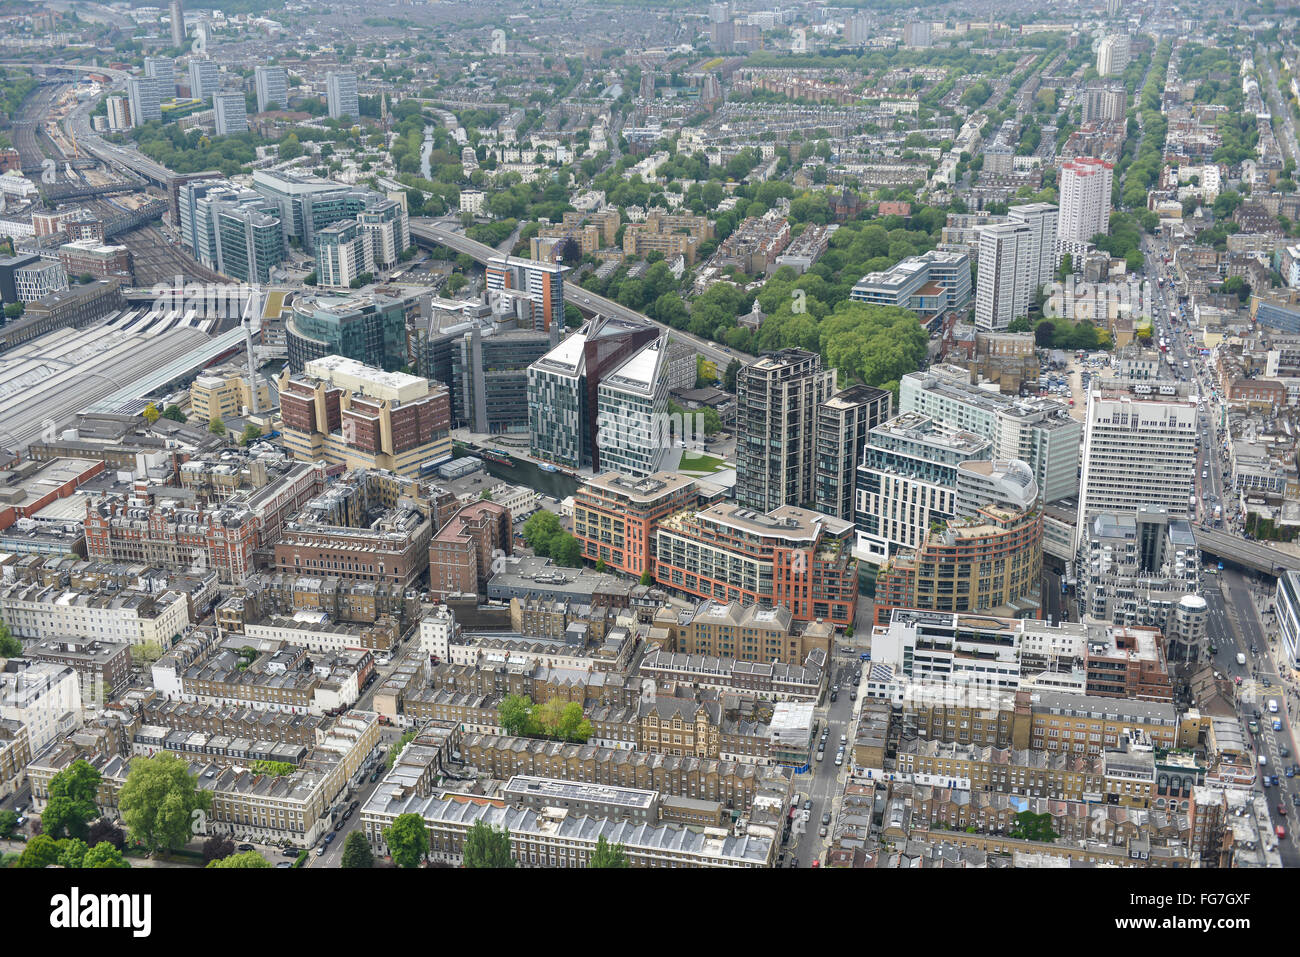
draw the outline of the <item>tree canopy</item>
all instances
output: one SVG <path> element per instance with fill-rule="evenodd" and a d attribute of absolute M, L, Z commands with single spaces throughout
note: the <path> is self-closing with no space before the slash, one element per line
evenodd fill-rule
<path fill-rule="evenodd" d="M 132 761 L 130 771 L 119 795 L 119 809 L 132 837 L 153 852 L 176 849 L 185 845 L 193 836 L 196 811 L 206 812 L 211 808 L 212 792 L 197 788 L 198 780 L 188 769 L 188 763 L 175 755 L 164 752 L 148 758 L 138 757 Z"/>
<path fill-rule="evenodd" d="M 464 867 L 469 868 L 512 868 L 516 865 L 511 855 L 509 829 L 496 829 L 479 820 L 470 829 L 464 842 Z"/>
<path fill-rule="evenodd" d="M 400 868 L 418 868 L 428 855 L 429 845 L 427 826 L 422 816 L 415 813 L 404 813 L 395 818 L 392 825 L 386 829 L 385 836 L 392 859 Z"/>

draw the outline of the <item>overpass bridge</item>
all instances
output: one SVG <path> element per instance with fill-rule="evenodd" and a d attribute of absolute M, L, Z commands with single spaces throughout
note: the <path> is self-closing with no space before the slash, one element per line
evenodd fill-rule
<path fill-rule="evenodd" d="M 1198 524 L 1193 526 L 1198 548 L 1201 552 L 1225 563 L 1230 563 L 1255 572 L 1276 576 L 1287 570 L 1300 571 L 1300 559 L 1260 542 L 1245 540 L 1237 536 Z"/>
<path fill-rule="evenodd" d="M 564 285 L 565 301 L 578 307 L 584 314 L 609 316 L 639 323 L 655 325 L 672 332 L 674 338 L 686 341 L 721 370 L 733 359 L 746 363 L 752 360 L 752 356 L 714 344 L 681 330 L 671 328 L 617 302 L 589 291 L 576 284 L 566 281 Z M 502 255 L 498 250 L 430 220 L 412 220 L 409 227 L 412 241 L 428 246 L 440 245 L 469 256 L 481 264 Z"/>

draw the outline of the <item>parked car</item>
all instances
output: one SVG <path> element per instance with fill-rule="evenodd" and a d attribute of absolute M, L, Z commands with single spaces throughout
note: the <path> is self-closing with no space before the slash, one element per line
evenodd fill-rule
<path fill-rule="evenodd" d="M 822 825 L 829 825 L 831 820 L 831 816 L 830 812 L 825 812 L 822 817 Z"/>
<path fill-rule="evenodd" d="M 291 847 L 287 847 L 282 850 L 281 855 L 287 857 L 297 858 L 301 852 L 298 848 Z"/>
<path fill-rule="evenodd" d="M 254 846 L 250 844 L 245 843 L 237 846 L 237 851 L 242 852 L 251 852 L 255 850 Z"/>
<path fill-rule="evenodd" d="M 293 863 L 286 861 L 277 862 L 276 867 L 283 869 L 291 869 L 295 866 Z"/>
<path fill-rule="evenodd" d="M 323 844 L 327 845 L 331 843 L 335 840 L 336 835 L 332 833 L 325 835 L 323 840 Z"/>

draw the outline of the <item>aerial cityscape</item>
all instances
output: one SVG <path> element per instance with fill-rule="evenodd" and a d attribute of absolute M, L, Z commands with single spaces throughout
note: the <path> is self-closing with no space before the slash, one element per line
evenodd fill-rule
<path fill-rule="evenodd" d="M 417 868 L 1251 869 L 1300 867 L 1300 300 L 1300 7 L 1275 0 L 731 0 L 172 0 L 168 3 L 0 0 L 0 869 Z M 90 927 L 74 886 L 50 924 Z"/>

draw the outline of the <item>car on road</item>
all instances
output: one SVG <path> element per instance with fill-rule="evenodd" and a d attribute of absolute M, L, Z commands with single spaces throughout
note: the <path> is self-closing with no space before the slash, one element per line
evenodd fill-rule
<path fill-rule="evenodd" d="M 810 797 L 803 802 L 803 810 L 812 810 L 812 802 Z"/>
<path fill-rule="evenodd" d="M 250 844 L 241 844 L 237 846 L 237 851 L 242 852 L 250 852 L 255 850 L 254 846 Z"/>
<path fill-rule="evenodd" d="M 818 833 L 820 837 L 826 837 L 828 833 L 828 828 L 825 826 L 821 826 Z"/>
<path fill-rule="evenodd" d="M 1278 813 L 1282 816 L 1286 816 L 1287 812 L 1286 807 L 1284 803 L 1278 803 Z"/>
<path fill-rule="evenodd" d="M 825 812 L 822 817 L 821 822 L 823 826 L 829 825 L 831 820 L 831 816 L 830 812 Z"/>

